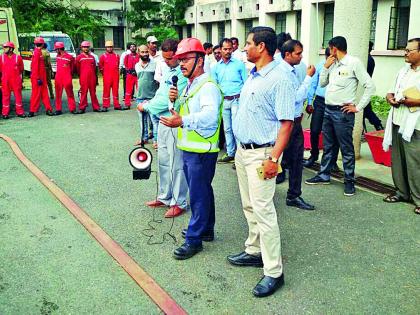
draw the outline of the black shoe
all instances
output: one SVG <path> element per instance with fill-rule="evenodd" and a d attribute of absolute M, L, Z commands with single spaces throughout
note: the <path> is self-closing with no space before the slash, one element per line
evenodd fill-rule
<path fill-rule="evenodd" d="M 54 114 L 52 110 L 47 110 L 46 113 L 46 115 L 50 116 L 54 116 Z"/>
<path fill-rule="evenodd" d="M 104 107 L 105 108 L 102 108 L 101 112 L 108 112 L 108 108 Z"/>
<path fill-rule="evenodd" d="M 73 110 L 69 112 L 74 115 L 75 114 L 77 114 L 77 111 L 76 110 Z"/>
<path fill-rule="evenodd" d="M 93 112 L 101 112 L 101 111 L 100 107 L 99 109 L 94 109 Z"/>
<path fill-rule="evenodd" d="M 345 186 L 344 191 L 344 195 L 347 196 L 351 196 L 355 195 L 356 190 L 355 189 L 354 182 L 348 181 L 350 182 L 345 182 L 344 184 Z"/>
<path fill-rule="evenodd" d="M 178 260 L 184 260 L 190 258 L 199 252 L 203 249 L 202 245 L 194 246 L 190 244 L 186 243 L 185 242 L 182 246 L 174 250 L 174 258 Z"/>
<path fill-rule="evenodd" d="M 278 289 L 284 285 L 284 275 L 283 273 L 280 277 L 276 278 L 271 277 L 267 276 L 264 276 L 255 287 L 253 291 L 254 296 L 259 297 L 264 297 L 268 296 L 272 294 Z"/>
<path fill-rule="evenodd" d="M 217 159 L 217 163 L 221 164 L 230 163 L 234 163 L 234 157 L 232 156 L 230 156 L 226 154 L 225 153 L 223 157 L 218 160 Z"/>
<path fill-rule="evenodd" d="M 17 115 L 17 117 L 21 118 L 25 118 L 28 116 L 25 114 L 19 114 L 21 115 Z"/>
<path fill-rule="evenodd" d="M 315 185 L 322 184 L 327 185 L 325 184 L 330 184 L 330 180 L 326 180 L 322 179 L 319 175 L 316 175 L 315 177 L 305 180 L 305 183 L 309 185 Z"/>
<path fill-rule="evenodd" d="M 238 266 L 246 266 L 263 267 L 263 263 L 262 258 L 259 254 L 258 256 L 251 255 L 245 252 L 243 252 L 235 255 L 231 255 L 227 256 L 227 260 L 232 264 Z"/>
<path fill-rule="evenodd" d="M 9 119 L 9 115 L 2 115 L 2 118 L 5 119 Z"/>
<path fill-rule="evenodd" d="M 123 110 L 123 108 L 121 107 L 118 107 L 114 108 L 114 110 Z"/>
<path fill-rule="evenodd" d="M 383 128 L 382 124 L 378 124 L 380 125 L 375 126 L 376 131 L 379 131 L 384 130 L 384 126 Z"/>
<path fill-rule="evenodd" d="M 55 112 L 55 116 L 57 116 L 62 115 L 62 111 L 60 110 Z"/>
<path fill-rule="evenodd" d="M 305 210 L 315 210 L 315 207 L 312 205 L 305 202 L 302 197 L 296 197 L 298 198 L 290 199 L 286 199 L 286 205 L 298 208 Z"/>
<path fill-rule="evenodd" d="M 231 169 L 236 170 L 236 166 L 233 162 L 232 167 L 233 168 Z"/>
<path fill-rule="evenodd" d="M 307 159 L 303 161 L 303 166 L 309 168 L 313 166 L 314 164 L 318 159 L 319 158 L 312 157 L 312 156 Z"/>
<path fill-rule="evenodd" d="M 127 108 L 127 106 L 123 106 L 122 108 L 121 106 L 121 110 L 130 110 L 130 109 L 129 105 Z"/>
<path fill-rule="evenodd" d="M 79 111 L 75 113 L 77 114 L 85 114 L 85 109 L 81 110 L 79 110 Z"/>
<path fill-rule="evenodd" d="M 210 242 L 214 240 L 214 234 L 210 234 L 206 235 L 202 235 L 201 237 L 201 240 L 206 242 Z M 186 238 L 187 229 L 183 229 L 181 234 L 184 239 Z"/>
<path fill-rule="evenodd" d="M 279 173 L 276 178 L 276 184 L 280 184 L 284 182 L 286 179 L 286 174 L 284 170 L 282 171 L 284 172 Z"/>
<path fill-rule="evenodd" d="M 35 117 L 34 112 L 29 112 L 28 117 L 34 117 L 34 115 Z"/>

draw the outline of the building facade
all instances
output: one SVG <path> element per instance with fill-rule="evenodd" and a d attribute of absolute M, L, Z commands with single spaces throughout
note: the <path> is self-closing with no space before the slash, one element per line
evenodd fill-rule
<path fill-rule="evenodd" d="M 346 17 L 346 12 L 335 10 L 337 2 L 350 0 L 207 0 L 194 0 L 186 11 L 185 18 L 187 25 L 183 26 L 182 35 L 186 37 L 194 36 L 205 42 L 217 43 L 221 38 L 234 36 L 238 38 L 241 46 L 243 47 L 248 33 L 251 28 L 258 25 L 271 26 L 277 33 L 284 32 L 289 32 L 293 38 L 301 40 L 304 46 L 304 60 L 308 63 L 317 63 L 322 57 L 329 40 L 334 36 L 341 35 L 346 37 L 346 34 L 339 34 L 334 29 L 337 19 L 357 21 L 358 16 Z M 372 54 L 376 62 L 374 77 L 378 95 L 385 95 L 390 86 L 397 71 L 403 64 L 404 49 L 408 38 L 420 37 L 420 19 L 414 17 L 420 10 L 420 0 L 363 0 L 372 2 L 370 27 L 366 30 L 368 38 L 375 44 Z M 352 47 L 349 47 L 349 53 L 352 53 Z M 367 15 L 360 14 L 361 18 Z M 357 5 L 357 1 L 353 2 Z"/>

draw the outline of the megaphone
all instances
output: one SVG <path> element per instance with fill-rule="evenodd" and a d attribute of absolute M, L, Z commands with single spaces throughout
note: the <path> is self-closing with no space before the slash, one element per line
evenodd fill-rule
<path fill-rule="evenodd" d="M 153 159 L 153 157 L 150 151 L 143 146 L 133 149 L 129 155 L 129 162 L 133 169 L 133 180 L 149 179 L 151 172 L 151 166 Z"/>

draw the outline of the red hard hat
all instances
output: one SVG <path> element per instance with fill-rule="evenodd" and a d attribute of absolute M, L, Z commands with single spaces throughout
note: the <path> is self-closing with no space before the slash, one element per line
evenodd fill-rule
<path fill-rule="evenodd" d="M 34 44 L 45 44 L 45 42 L 43 38 L 41 37 L 36 37 L 34 40 Z"/>
<path fill-rule="evenodd" d="M 62 42 L 58 42 L 60 41 L 54 43 L 54 49 L 59 49 L 64 48 L 64 43 Z"/>
<path fill-rule="evenodd" d="M 178 58 L 183 55 L 191 52 L 195 52 L 205 54 L 205 51 L 202 44 L 198 39 L 194 38 L 186 38 L 181 41 L 178 45 L 177 50 L 174 56 L 176 58 Z"/>
<path fill-rule="evenodd" d="M 91 45 L 89 41 L 83 41 L 80 46 L 83 47 L 90 47 Z"/>
<path fill-rule="evenodd" d="M 11 41 L 7 42 L 3 44 L 3 48 L 9 47 L 14 49 L 15 48 L 15 44 L 14 46 L 13 42 L 9 42 Z"/>

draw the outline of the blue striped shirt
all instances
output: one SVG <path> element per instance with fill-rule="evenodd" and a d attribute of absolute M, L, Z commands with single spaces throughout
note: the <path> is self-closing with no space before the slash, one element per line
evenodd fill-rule
<path fill-rule="evenodd" d="M 241 93 L 243 85 L 247 78 L 247 74 L 245 66 L 243 62 L 239 60 L 231 57 L 227 63 L 225 63 L 222 58 L 211 70 L 211 75 L 212 77 L 220 87 L 222 91 L 224 96 L 233 96 Z"/>
<path fill-rule="evenodd" d="M 316 67 L 316 71 L 313 77 L 312 76 L 312 80 L 310 88 L 308 92 L 308 98 L 307 96 L 308 105 L 312 105 L 315 96 L 319 96 L 325 98 L 325 92 L 326 88 L 320 86 L 319 77 L 326 60 L 324 60 L 319 63 L 318 63 Z"/>
<path fill-rule="evenodd" d="M 294 120 L 295 108 L 295 90 L 293 84 L 289 79 L 289 75 L 280 67 L 277 62 L 272 61 L 257 72 L 255 67 L 251 72 L 241 92 L 241 96 L 237 114 L 233 121 L 233 131 L 236 139 L 240 142 L 246 144 L 252 143 L 262 145 L 260 144 L 273 143 L 276 141 L 278 132 L 281 126 L 281 120 Z"/>

